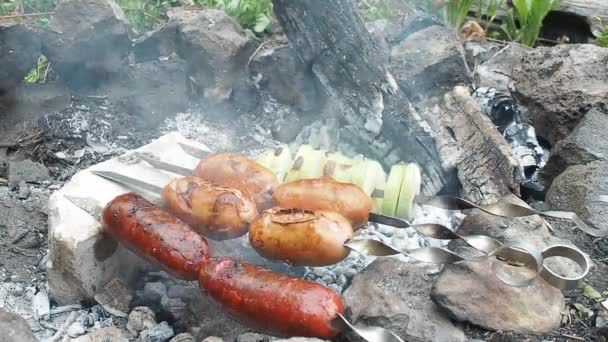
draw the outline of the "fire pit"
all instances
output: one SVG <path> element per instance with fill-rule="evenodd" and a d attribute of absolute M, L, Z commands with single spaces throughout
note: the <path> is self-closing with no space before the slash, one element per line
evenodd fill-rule
<path fill-rule="evenodd" d="M 608 17 L 604 4 L 564 1 L 559 11 L 578 15 L 574 46 L 539 40 L 535 48 L 485 38 L 498 21 L 506 20 L 501 10 L 489 25 L 467 22 L 459 32 L 446 22 L 399 3 L 387 13 L 377 2 L 272 0 L 273 8 L 254 25 L 247 18 L 218 8 L 190 7 L 180 0 L 156 13 L 116 0 L 58 0 L 40 13 L 27 0 L 17 1 L 8 15 L 0 5 L 0 255 L 0 328 L 21 341 L 72 341 L 151 341 L 264 342 L 276 339 L 249 325 L 235 321 L 209 284 L 221 280 L 225 289 L 244 285 L 222 278 L 213 270 L 248 270 L 247 262 L 270 271 L 330 292 L 345 312 L 331 324 L 341 324 L 339 340 L 356 340 L 356 329 L 379 327 L 390 338 L 421 341 L 464 341 L 471 338 L 524 340 L 540 334 L 547 339 L 596 339 L 605 334 L 608 257 L 606 214 L 608 168 L 603 133 L 608 127 L 607 51 L 585 36 L 590 14 Z M 205 271 L 206 285 L 181 279 L 125 247 L 125 238 L 111 238 L 100 224 L 99 211 L 118 196 L 132 190 L 162 207 L 159 190 L 175 178 L 188 176 L 200 160 L 181 144 L 208 152 L 237 152 L 273 171 L 281 165 L 281 183 L 328 176 L 354 184 L 373 200 L 371 214 L 349 240 L 340 245 L 349 255 L 324 254 L 323 265 L 312 265 L 314 257 L 278 262 L 286 254 L 252 245 L 248 234 L 225 240 L 207 238 L 212 256 L 235 258 L 235 263 L 215 259 Z M 410 175 L 416 189 L 408 192 L 390 178 L 404 179 L 414 164 L 419 173 Z M 550 13 L 541 37 L 561 40 L 553 23 Z M 309 216 L 316 209 L 295 207 L 276 214 Z M 256 297 L 241 287 L 226 298 Z M 279 162 L 276 147 L 289 148 L 291 157 Z M 349 174 L 348 162 L 360 160 L 358 171 Z M 264 301 L 272 303 L 285 294 L 278 290 Z M 115 182 L 130 176 L 140 187 Z"/>

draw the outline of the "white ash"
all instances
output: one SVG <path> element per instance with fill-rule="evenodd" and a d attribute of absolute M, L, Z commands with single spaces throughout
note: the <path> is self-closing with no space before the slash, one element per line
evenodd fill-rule
<path fill-rule="evenodd" d="M 338 264 L 326 267 L 307 267 L 304 278 L 329 287 L 338 293 L 342 293 L 348 286 L 353 277 L 376 259 L 376 257 L 363 255 L 353 251 L 347 258 Z M 445 247 L 450 241 L 429 238 L 421 235 L 412 228 L 403 229 L 375 223 L 371 223 L 356 234 L 356 238 L 368 238 L 378 240 L 391 245 L 401 251 L 427 247 Z M 462 214 L 428 206 L 416 206 L 416 215 L 413 224 L 433 223 L 442 224 L 454 232 L 463 220 Z M 423 265 L 417 261 L 403 255 L 393 257 L 406 262 Z"/>

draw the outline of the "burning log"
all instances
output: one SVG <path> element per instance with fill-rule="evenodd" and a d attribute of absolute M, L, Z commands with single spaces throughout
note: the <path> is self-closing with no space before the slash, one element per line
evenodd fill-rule
<path fill-rule="evenodd" d="M 367 30 L 353 0 L 339 0 L 333 1 L 311 0 L 301 1 L 273 0 L 274 10 L 287 35 L 288 39 L 304 64 L 309 67 L 332 100 L 340 104 L 339 108 L 344 111 L 342 118 L 346 123 L 344 129 L 355 139 L 361 139 L 360 146 L 367 146 L 362 153 L 382 158 L 391 153 L 396 153 L 401 160 L 418 163 L 423 169 L 423 191 L 428 194 L 437 193 L 446 182 L 446 176 L 440 165 L 432 134 L 425 126 L 425 122 L 408 111 L 409 103 L 406 97 L 387 68 L 388 62 L 379 49 L 371 35 Z"/>

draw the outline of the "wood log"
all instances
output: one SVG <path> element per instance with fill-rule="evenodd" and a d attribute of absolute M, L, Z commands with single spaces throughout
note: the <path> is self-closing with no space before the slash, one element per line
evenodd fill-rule
<path fill-rule="evenodd" d="M 343 127 L 347 134 L 360 140 L 357 145 L 364 149 L 361 153 L 371 152 L 373 157 L 382 161 L 390 154 L 396 154 L 400 160 L 419 163 L 423 172 L 423 193 L 433 194 L 439 191 L 446 182 L 446 174 L 440 164 L 432 133 L 422 119 L 414 115 L 408 109 L 408 100 L 402 92 L 387 68 L 388 60 L 385 53 L 379 50 L 374 40 L 366 28 L 353 0 L 273 0 L 274 11 L 286 34 L 290 43 L 305 65 L 310 68 L 332 101 L 340 103 L 340 117 L 345 123 Z"/>

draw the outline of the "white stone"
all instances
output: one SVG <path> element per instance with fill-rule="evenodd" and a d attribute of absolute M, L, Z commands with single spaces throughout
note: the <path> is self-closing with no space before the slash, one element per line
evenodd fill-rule
<path fill-rule="evenodd" d="M 121 156 L 93 166 L 76 174 L 64 187 L 53 194 L 49 201 L 49 242 L 50 256 L 47 264 L 50 296 L 61 305 L 70 304 L 86 299 L 92 299 L 97 290 L 102 288 L 115 277 L 119 277 L 129 283 L 139 270 L 151 269 L 150 265 L 120 245 L 112 252 L 112 248 L 106 255 L 95 257 L 95 250 L 103 250 L 102 231 L 98 217 L 93 217 L 70 201 L 65 196 L 85 198 L 93 201 L 101 207 L 120 194 L 130 191 L 130 189 L 92 174 L 91 170 L 117 172 L 161 187 L 177 175 L 155 169 L 148 164 L 133 157 L 133 151 L 129 151 Z M 169 133 L 135 151 L 150 154 L 165 162 L 193 169 L 198 160 L 188 155 L 179 147 L 178 142 L 208 150 L 204 145 L 188 140 L 178 133 Z M 143 194 L 151 200 L 158 200 L 158 196 L 151 194 Z"/>

